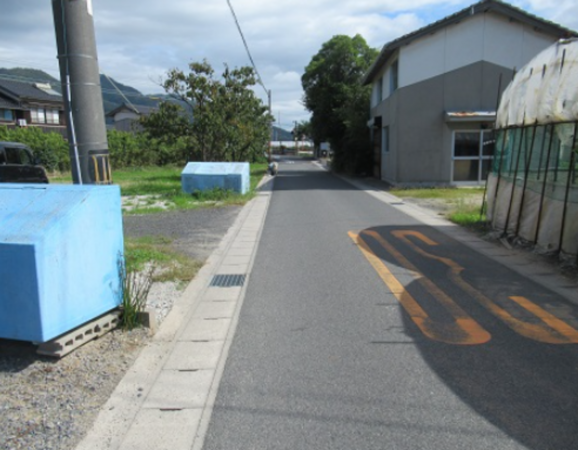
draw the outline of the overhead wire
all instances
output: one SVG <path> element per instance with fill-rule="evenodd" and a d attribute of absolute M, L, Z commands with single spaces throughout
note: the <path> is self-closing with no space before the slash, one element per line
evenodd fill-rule
<path fill-rule="evenodd" d="M 138 113 L 138 110 L 132 103 L 125 95 L 117 86 L 114 82 L 108 75 L 104 74 L 103 75 L 111 84 L 114 88 L 133 110 Z"/>
<path fill-rule="evenodd" d="M 266 94 L 269 95 L 269 91 L 263 82 L 255 63 L 250 51 L 245 37 L 233 7 L 230 1 L 231 0 L 227 0 L 228 5 L 236 25 L 241 37 L 250 61 L 257 77 L 258 82 L 264 89 Z"/>

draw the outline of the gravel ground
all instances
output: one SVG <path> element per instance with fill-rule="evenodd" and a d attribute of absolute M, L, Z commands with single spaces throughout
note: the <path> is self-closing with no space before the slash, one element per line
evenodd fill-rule
<path fill-rule="evenodd" d="M 61 359 L 56 359 L 40 356 L 35 353 L 36 347 L 29 343 L 10 341 L 0 339 L 0 450 L 22 449 L 63 450 L 74 449 L 92 425 L 100 408 L 108 399 L 118 383 L 123 377 L 150 338 L 148 330 L 138 329 L 130 332 L 115 330 L 96 340 L 90 342 Z M 241 208 L 237 205 L 217 208 L 170 212 L 152 215 L 128 216 L 124 219 L 125 236 L 137 237 L 146 236 L 162 236 L 174 238 L 173 244 L 176 249 L 199 261 L 204 261 L 217 246 L 235 219 Z M 174 283 L 156 283 L 149 294 L 148 306 L 157 311 L 157 318 L 160 322 L 171 309 L 174 300 L 180 293 Z"/>

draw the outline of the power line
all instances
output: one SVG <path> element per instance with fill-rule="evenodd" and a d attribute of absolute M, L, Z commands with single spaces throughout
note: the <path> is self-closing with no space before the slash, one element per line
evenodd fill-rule
<path fill-rule="evenodd" d="M 250 51 L 246 40 L 242 30 L 230 0 L 227 0 L 227 2 L 236 25 L 241 37 L 247 53 L 253 67 L 257 76 L 258 81 L 265 91 L 268 96 L 269 92 L 265 86 L 258 71 Z"/>
<path fill-rule="evenodd" d="M 138 112 L 138 111 L 135 107 L 125 95 L 117 86 L 108 75 L 104 74 L 103 74 L 106 79 L 111 83 L 114 88 L 124 99 L 133 110 Z"/>

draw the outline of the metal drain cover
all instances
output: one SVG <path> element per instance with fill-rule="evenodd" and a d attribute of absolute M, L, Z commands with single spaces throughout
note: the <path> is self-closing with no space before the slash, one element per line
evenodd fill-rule
<path fill-rule="evenodd" d="M 245 282 L 246 276 L 245 274 L 221 274 L 219 275 L 215 275 L 210 283 L 210 287 L 239 287 L 243 286 Z"/>

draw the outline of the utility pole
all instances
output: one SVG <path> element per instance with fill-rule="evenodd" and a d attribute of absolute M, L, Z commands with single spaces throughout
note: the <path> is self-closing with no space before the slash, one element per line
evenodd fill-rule
<path fill-rule="evenodd" d="M 65 105 L 73 181 L 74 184 L 111 184 L 112 180 L 101 87 L 96 46 L 92 6 L 92 0 L 52 0 L 52 4 L 57 44 L 62 89 Z"/>
<path fill-rule="evenodd" d="M 268 90 L 268 103 L 269 115 L 271 116 L 270 127 L 270 135 L 268 151 L 268 163 L 270 164 L 272 161 L 272 155 L 271 157 L 272 150 L 273 128 L 273 124 L 274 118 L 272 114 L 272 99 L 271 90 Z"/>

